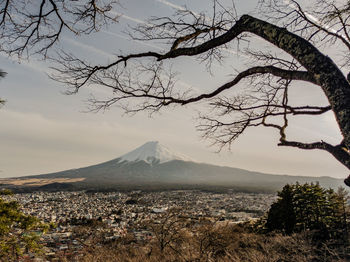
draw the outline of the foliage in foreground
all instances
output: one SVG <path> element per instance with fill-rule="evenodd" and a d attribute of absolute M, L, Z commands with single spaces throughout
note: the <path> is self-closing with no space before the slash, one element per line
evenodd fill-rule
<path fill-rule="evenodd" d="M 279 199 L 271 207 L 266 217 L 259 220 L 238 224 L 226 221 L 216 221 L 206 218 L 195 220 L 174 209 L 161 214 L 153 220 L 146 220 L 131 232 L 117 239 L 107 238 L 108 229 L 102 221 L 96 221 L 92 223 L 79 224 L 73 231 L 73 237 L 81 241 L 82 249 L 77 252 L 56 253 L 58 261 L 104 262 L 113 261 L 199 261 L 249 261 L 253 262 L 288 261 L 314 262 L 323 261 L 350 261 L 350 251 L 348 226 L 349 222 L 348 217 L 347 195 L 344 190 L 333 191 L 324 189 L 316 184 L 286 185 L 279 194 Z M 19 261 L 20 256 L 24 253 L 40 251 L 35 232 L 42 232 L 46 227 L 36 219 L 20 212 L 18 204 L 14 202 L 6 202 L 0 199 L 0 261 Z M 137 232 L 143 232 L 143 238 L 137 237 Z"/>
<path fill-rule="evenodd" d="M 36 253 L 40 253 L 41 247 L 38 242 L 39 236 L 40 234 L 48 229 L 48 226 L 40 222 L 37 218 L 23 214 L 20 210 L 20 207 L 16 201 L 7 202 L 0 198 L 0 261 L 18 261 L 20 256 L 21 256 L 25 253 L 31 252 Z M 7 194 L 10 192 L 4 191 L 0 194 Z"/>
<path fill-rule="evenodd" d="M 318 184 L 297 184 L 293 185 L 286 185 L 278 194 L 279 198 L 276 203 L 272 204 L 267 216 L 266 227 L 268 231 L 278 230 L 286 234 L 290 234 L 294 232 L 313 231 L 316 237 L 321 240 L 330 239 L 339 239 L 346 241 L 348 233 L 347 222 L 348 213 L 347 206 L 347 193 L 342 187 L 336 192 L 332 189 L 324 189 Z"/>
<path fill-rule="evenodd" d="M 146 222 L 138 230 L 149 231 L 151 238 L 140 240 L 132 233 L 115 241 L 107 242 L 101 245 L 101 231 L 96 235 L 95 242 L 91 235 L 92 230 L 87 230 L 90 234 L 90 242 L 86 244 L 81 256 L 61 257 L 61 261 L 82 261 L 86 262 L 95 261 L 251 261 L 262 262 L 267 261 L 350 261 L 350 251 L 348 227 L 348 210 L 346 192 L 342 189 L 336 191 L 322 188 L 317 184 L 287 185 L 278 193 L 279 199 L 271 207 L 266 217 L 259 220 L 239 224 L 205 219 L 194 221 L 190 218 L 182 215 L 180 210 L 172 210 L 163 214 L 156 220 Z"/>

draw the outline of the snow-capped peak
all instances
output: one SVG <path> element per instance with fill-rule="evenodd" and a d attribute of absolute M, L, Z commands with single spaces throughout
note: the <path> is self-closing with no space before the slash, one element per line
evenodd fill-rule
<path fill-rule="evenodd" d="M 146 143 L 132 151 L 120 157 L 122 161 L 140 161 L 142 160 L 148 163 L 162 163 L 174 160 L 193 161 L 192 159 L 184 155 L 172 152 L 168 148 L 161 144 L 157 141 L 151 141 Z"/>

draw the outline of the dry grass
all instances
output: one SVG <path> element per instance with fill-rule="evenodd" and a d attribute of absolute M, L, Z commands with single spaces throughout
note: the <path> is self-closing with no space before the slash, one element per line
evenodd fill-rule
<path fill-rule="evenodd" d="M 218 227 L 212 224 L 208 224 L 191 228 L 187 228 L 167 245 L 163 250 L 160 249 L 159 242 L 155 239 L 142 243 L 133 241 L 129 236 L 128 242 L 121 239 L 117 242 L 109 245 L 94 246 L 84 250 L 84 254 L 79 258 L 70 257 L 63 261 L 100 262 L 134 262 L 138 261 L 147 262 L 155 262 L 162 261 L 166 262 L 185 261 L 207 262 L 214 261 L 224 262 L 228 261 L 237 262 L 243 261 L 250 262 L 295 262 L 328 261 L 341 262 L 349 261 L 350 257 L 341 256 L 338 248 L 331 248 L 325 244 L 317 246 L 307 234 L 297 234 L 290 236 L 286 236 L 279 234 L 273 234 L 267 235 L 251 233 L 245 228 L 238 226 L 227 225 Z"/>
<path fill-rule="evenodd" d="M 58 178 L 48 179 L 30 178 L 14 178 L 10 179 L 0 179 L 0 184 L 4 184 L 16 186 L 41 186 L 53 183 L 68 183 L 79 182 L 85 180 L 85 178 Z"/>

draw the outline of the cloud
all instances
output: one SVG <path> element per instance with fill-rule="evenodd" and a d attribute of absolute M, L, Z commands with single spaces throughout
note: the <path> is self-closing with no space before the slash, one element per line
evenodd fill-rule
<path fill-rule="evenodd" d="M 154 0 L 168 6 L 176 9 L 181 11 L 185 11 L 186 9 L 185 7 L 177 5 L 165 0 Z"/>
<path fill-rule="evenodd" d="M 108 116 L 104 114 L 79 114 L 81 118 L 76 117 L 72 120 L 56 118 L 50 118 L 38 113 L 14 111 L 3 108 L 0 112 L 0 117 L 6 124 L 0 131 L 1 148 L 0 157 L 1 177 L 46 173 L 61 170 L 81 167 L 98 163 L 115 158 L 150 140 L 159 140 L 164 142 L 173 140 L 175 144 L 188 144 L 196 138 L 192 136 L 184 128 L 176 133 L 183 133 L 179 137 L 174 133 L 168 131 L 186 125 L 187 121 L 170 112 L 163 116 L 159 115 L 155 118 L 148 118 L 143 114 L 125 118 L 113 113 Z M 171 123 L 164 124 L 168 118 L 172 119 Z M 178 151 L 182 149 L 174 148 Z"/>
<path fill-rule="evenodd" d="M 160 47 L 153 44 L 144 43 L 146 42 L 144 41 L 137 40 L 131 39 L 131 38 L 124 35 L 112 32 L 107 31 L 105 30 L 100 31 L 106 34 L 114 36 L 120 38 L 130 41 L 132 41 L 142 45 L 146 46 L 160 50 L 162 50 L 162 48 L 160 48 Z"/>
<path fill-rule="evenodd" d="M 46 73 L 50 70 L 48 69 L 50 68 L 43 66 L 43 63 L 37 62 L 32 59 L 31 61 L 26 60 L 22 60 L 20 61 L 12 56 L 8 56 L 3 53 L 0 52 L 0 56 L 6 59 L 11 61 L 13 63 L 19 64 L 19 65 L 27 67 L 28 69 L 36 71 L 42 73 Z"/>
<path fill-rule="evenodd" d="M 0 139 L 3 141 L 1 147 L 0 156 L 1 176 L 12 176 L 43 173 L 88 165 L 107 160 L 114 156 L 124 153 L 123 148 L 128 145 L 118 143 L 118 139 L 110 140 L 114 137 L 121 137 L 130 142 L 136 131 L 115 122 L 98 121 L 97 125 L 95 121 L 75 121 L 52 119 L 37 113 L 10 111 L 5 108 L 0 111 L 1 120 L 6 122 L 6 126 L 0 130 Z"/>
<path fill-rule="evenodd" d="M 110 13 L 123 19 L 126 19 L 130 21 L 142 24 L 150 25 L 152 25 L 144 21 L 137 18 L 131 17 L 127 15 L 113 11 L 110 11 Z"/>
<path fill-rule="evenodd" d="M 111 55 L 112 54 L 108 53 L 101 49 L 95 47 L 91 45 L 85 44 L 83 43 L 70 38 L 64 38 L 64 42 L 65 41 L 76 46 L 80 47 L 93 52 L 104 56 L 106 57 L 110 57 Z"/>

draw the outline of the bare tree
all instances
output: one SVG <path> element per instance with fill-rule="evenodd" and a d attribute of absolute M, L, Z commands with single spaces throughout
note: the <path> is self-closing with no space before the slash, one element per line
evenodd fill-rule
<path fill-rule="evenodd" d="M 116 6 L 118 0 L 83 0 L 79 1 L 49 0 L 30 1 L 26 0 L 0 0 L 0 51 L 9 55 L 16 55 L 20 57 L 34 54 L 38 54 L 46 56 L 49 49 L 59 41 L 64 31 L 69 31 L 77 35 L 84 34 L 89 34 L 100 29 L 103 26 L 110 22 L 114 22 L 118 19 L 116 13 L 111 12 L 112 8 Z"/>
<path fill-rule="evenodd" d="M 163 107 L 174 104 L 185 105 L 203 100 L 207 100 L 213 109 L 211 114 L 201 116 L 202 121 L 198 127 L 205 137 L 210 138 L 221 147 L 230 144 L 249 127 L 262 126 L 276 128 L 280 134 L 280 140 L 278 145 L 295 147 L 303 149 L 318 149 L 327 151 L 350 170 L 350 87 L 346 77 L 331 58 L 323 54 L 317 46 L 323 46 L 332 43 L 341 42 L 348 54 L 350 49 L 350 39 L 348 33 L 348 18 L 350 6 L 347 2 L 339 6 L 328 1 L 316 1 L 317 6 L 312 13 L 306 11 L 295 1 L 276 1 L 263 1 L 261 8 L 270 10 L 267 22 L 247 14 L 236 18 L 234 10 L 230 10 L 215 2 L 214 7 L 214 16 L 210 19 L 203 14 L 196 14 L 188 10 L 178 12 L 174 18 L 166 17 L 157 18 L 134 29 L 133 38 L 147 40 L 166 40 L 170 47 L 166 52 L 150 52 L 138 53 L 121 56 L 112 63 L 104 65 L 93 65 L 76 57 L 65 54 L 55 61 L 62 65 L 56 69 L 58 73 L 54 78 L 70 87 L 72 93 L 78 92 L 82 86 L 92 84 L 110 87 L 115 96 L 104 101 L 92 100 L 96 110 L 107 108 L 116 103 L 123 105 L 129 113 L 145 110 L 157 111 Z M 163 61 L 183 56 L 193 56 L 208 62 L 209 66 L 215 59 L 220 60 L 230 43 L 245 41 L 256 42 L 256 35 L 288 55 L 274 55 L 264 50 L 246 50 L 246 54 L 253 57 L 257 64 L 239 72 L 232 80 L 208 93 L 191 96 L 188 91 L 175 88 L 174 73 L 165 69 Z M 339 127 L 344 139 L 336 146 L 322 140 L 311 143 L 287 140 L 286 132 L 290 115 L 320 115 L 331 110 L 334 112 Z M 319 86 L 329 101 L 329 105 L 292 105 L 288 99 L 291 82 L 300 81 Z M 245 92 L 233 97 L 222 96 L 224 91 L 232 88 L 244 81 L 250 83 Z M 347 55 L 341 62 L 348 64 Z M 138 103 L 129 103 L 133 99 L 137 99 Z M 279 20 L 283 27 L 277 26 Z M 279 121 L 270 121 L 274 117 Z"/>
<path fill-rule="evenodd" d="M 350 170 L 350 84 L 342 71 L 349 66 L 350 52 L 349 16 L 350 6 L 348 1 L 322 0 L 313 0 L 310 9 L 301 5 L 298 0 L 260 0 L 260 10 L 265 15 L 258 17 L 246 14 L 238 17 L 234 7 L 228 8 L 214 0 L 212 16 L 187 10 L 178 11 L 173 17 L 159 17 L 131 30 L 132 39 L 148 41 L 164 41 L 170 47 L 162 53 L 153 51 L 121 55 L 112 62 L 102 65 L 97 65 L 64 52 L 53 60 L 58 63 L 55 74 L 51 77 L 68 86 L 69 93 L 76 93 L 81 88 L 88 85 L 109 87 L 113 92 L 113 97 L 104 100 L 92 99 L 93 109 L 98 110 L 107 108 L 115 104 L 121 105 L 128 112 L 148 111 L 155 112 L 166 106 L 175 105 L 185 105 L 202 101 L 207 102 L 211 108 L 208 114 L 203 112 L 198 128 L 206 138 L 212 139 L 219 147 L 228 146 L 249 127 L 261 126 L 275 128 L 280 133 L 279 146 L 286 146 L 309 150 L 316 149 L 327 151 Z M 78 32 L 88 33 L 96 28 L 89 23 L 96 17 L 109 18 L 106 7 L 95 9 L 97 1 L 87 1 L 78 12 L 69 12 L 64 1 L 42 1 L 42 5 L 47 5 L 45 10 L 37 16 L 26 15 L 35 21 L 23 28 L 12 21 L 7 5 L 2 10 L 3 19 L 2 28 L 6 25 L 5 21 L 13 25 L 9 31 L 2 30 L 2 39 L 10 39 L 6 52 L 20 54 L 38 45 L 38 52 L 45 54 L 57 34 L 51 33 L 43 37 L 37 37 L 31 42 L 32 36 L 39 33 L 42 14 L 50 15 L 61 21 L 60 25 L 74 32 L 73 26 L 78 26 Z M 251 64 L 231 78 L 231 81 L 213 89 L 211 92 L 193 95 L 193 90 L 180 89 L 176 84 L 176 73 L 167 68 L 167 61 L 186 56 L 190 56 L 206 63 L 209 70 L 213 61 L 220 61 L 231 52 L 232 46 L 239 52 L 251 57 Z M 288 139 L 286 133 L 290 117 L 298 115 L 320 115 L 332 110 L 344 140 L 335 145 L 325 141 L 317 141 L 310 143 Z M 288 96 L 295 82 L 318 86 L 327 99 L 328 105 L 298 105 L 291 102 Z M 335 44 L 343 54 L 341 59 L 335 56 L 335 61 L 320 51 Z M 71 18 L 70 22 L 63 22 L 57 10 L 66 11 Z M 244 90 L 237 95 L 224 96 L 230 91 L 237 88 L 244 83 Z M 258 41 L 269 43 L 274 49 L 260 49 Z M 344 182 L 350 186 L 350 175 Z M 53 8 L 55 3 L 60 2 L 60 8 Z M 21 44 L 18 49 L 15 44 L 18 40 Z M 68 1 L 74 5 L 80 3 Z M 87 14 L 81 10 L 88 10 Z"/>
<path fill-rule="evenodd" d="M 79 1 L 49 0 L 32 1 L 24 0 L 0 0 L 0 52 L 10 56 L 16 56 L 19 58 L 27 58 L 34 54 L 42 56 L 46 58 L 49 50 L 57 44 L 66 30 L 76 35 L 87 34 L 97 31 L 102 27 L 109 23 L 117 21 L 118 14 L 111 10 L 118 4 L 118 0 L 83 0 Z M 4 77 L 6 73 L 0 70 L 0 77 Z M 0 98 L 0 106 L 7 102 Z"/>
<path fill-rule="evenodd" d="M 179 251 L 179 247 L 183 241 L 183 234 L 182 230 L 185 228 L 186 224 L 183 218 L 180 217 L 180 213 L 178 209 L 170 209 L 165 212 L 158 217 L 155 221 L 150 221 L 144 225 L 152 232 L 157 248 L 159 248 L 160 253 L 164 252 L 166 248 L 170 248 L 173 251 L 181 256 L 181 252 Z"/>

